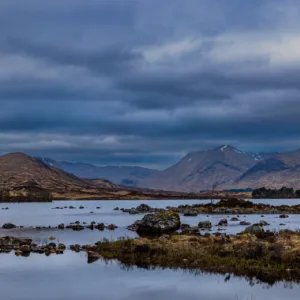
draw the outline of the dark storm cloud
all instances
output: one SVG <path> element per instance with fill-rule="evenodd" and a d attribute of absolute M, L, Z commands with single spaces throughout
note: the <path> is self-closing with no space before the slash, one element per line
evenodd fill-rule
<path fill-rule="evenodd" d="M 6 41 L 4 49 L 9 52 L 18 53 L 18 54 L 45 60 L 53 64 L 72 66 L 83 67 L 95 72 L 108 75 L 123 71 L 123 72 L 130 68 L 132 63 L 137 60 L 141 59 L 141 55 L 129 49 L 125 49 L 120 46 L 114 46 L 103 49 L 100 49 L 96 51 L 77 51 L 71 48 L 60 47 L 58 44 L 54 47 L 50 44 L 44 44 L 30 43 L 24 40 L 12 39 Z"/>
<path fill-rule="evenodd" d="M 298 129 L 300 124 L 298 113 L 300 109 L 300 40 L 297 33 L 300 25 L 296 12 L 300 10 L 300 4 L 290 1 L 229 1 L 213 0 L 134 1 L 58 0 L 43 2 L 35 0 L 27 0 L 25 4 L 15 0 L 3 0 L 0 5 L 0 152 L 21 151 L 64 159 L 82 160 L 102 164 L 143 164 L 148 166 L 163 167 L 175 161 L 189 151 L 230 143 L 247 150 L 281 150 L 300 147 Z"/>

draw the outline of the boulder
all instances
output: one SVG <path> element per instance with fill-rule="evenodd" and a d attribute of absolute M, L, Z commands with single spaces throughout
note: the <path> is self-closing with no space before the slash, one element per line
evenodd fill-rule
<path fill-rule="evenodd" d="M 136 207 L 136 210 L 139 212 L 150 212 L 152 209 L 149 205 L 145 204 L 140 204 L 140 205 Z"/>
<path fill-rule="evenodd" d="M 187 209 L 183 211 L 183 215 L 186 216 L 198 216 L 198 212 L 196 210 L 192 209 Z"/>
<path fill-rule="evenodd" d="M 16 250 L 15 251 L 15 255 L 18 256 L 22 255 L 22 251 L 18 249 Z"/>
<path fill-rule="evenodd" d="M 67 228 L 71 229 L 75 231 L 79 231 L 84 230 L 84 226 L 77 224 L 73 225 L 69 225 L 65 228 Z"/>
<path fill-rule="evenodd" d="M 20 251 L 22 251 L 22 254 L 30 253 L 31 249 L 30 245 L 23 245 L 20 247 Z"/>
<path fill-rule="evenodd" d="M 227 226 L 228 224 L 228 223 L 227 219 L 221 219 L 218 224 L 218 226 Z"/>
<path fill-rule="evenodd" d="M 49 240 L 55 240 L 57 238 L 53 236 L 51 236 L 50 235 Z"/>
<path fill-rule="evenodd" d="M 246 221 L 241 221 L 240 224 L 242 226 L 247 226 L 251 225 L 251 223 Z"/>
<path fill-rule="evenodd" d="M 117 207 L 112 210 L 119 211 L 119 207 Z"/>
<path fill-rule="evenodd" d="M 59 229 L 63 230 L 65 227 L 63 223 L 58 225 L 58 229 Z"/>
<path fill-rule="evenodd" d="M 270 224 L 264 220 L 261 220 L 259 223 L 260 225 L 265 226 L 269 226 Z"/>
<path fill-rule="evenodd" d="M 48 247 L 49 249 L 56 248 L 56 243 L 54 243 L 52 242 L 48 244 Z"/>
<path fill-rule="evenodd" d="M 100 223 L 96 225 L 95 228 L 102 231 L 106 228 L 105 227 L 104 223 Z"/>
<path fill-rule="evenodd" d="M 126 212 L 130 214 L 150 213 L 161 212 L 166 210 L 162 209 L 156 208 L 151 208 L 149 205 L 145 204 L 141 204 L 135 208 L 127 209 L 122 208 L 121 211 Z M 115 210 L 117 210 L 116 208 Z"/>
<path fill-rule="evenodd" d="M 33 248 L 32 246 L 31 252 L 35 253 L 42 254 L 45 252 L 45 249 L 41 247 L 34 246 Z"/>
<path fill-rule="evenodd" d="M 109 230 L 114 230 L 119 227 L 114 224 L 109 224 L 111 225 L 107 225 L 106 228 Z"/>
<path fill-rule="evenodd" d="M 164 212 L 160 212 L 153 214 L 148 214 L 144 216 L 142 220 L 138 220 L 133 224 L 136 225 L 137 230 L 135 230 L 139 233 L 154 234 L 161 234 L 178 230 L 180 227 L 180 218 L 178 214 L 173 212 L 165 211 Z"/>
<path fill-rule="evenodd" d="M 283 214 L 278 217 L 280 218 L 286 218 L 290 217 L 286 214 Z"/>
<path fill-rule="evenodd" d="M 232 217 L 230 221 L 233 221 L 236 222 L 240 220 L 236 217 Z"/>
<path fill-rule="evenodd" d="M 188 224 L 181 224 L 181 227 L 179 228 L 184 229 L 192 227 Z"/>
<path fill-rule="evenodd" d="M 63 250 L 67 249 L 66 248 L 66 247 L 63 243 L 59 243 L 58 245 L 58 249 Z"/>
<path fill-rule="evenodd" d="M 203 229 L 208 229 L 212 227 L 212 223 L 209 221 L 202 221 L 198 223 L 198 228 Z"/>
<path fill-rule="evenodd" d="M 80 252 L 81 250 L 81 246 L 78 244 L 74 244 L 76 245 L 70 245 L 70 249 L 71 251 Z"/>
<path fill-rule="evenodd" d="M 260 224 L 254 224 L 250 226 L 245 229 L 245 233 L 253 234 L 255 235 L 260 234 L 265 232 L 263 226 Z"/>
<path fill-rule="evenodd" d="M 6 223 L 1 227 L 4 229 L 12 229 L 17 228 L 17 226 L 11 223 Z"/>

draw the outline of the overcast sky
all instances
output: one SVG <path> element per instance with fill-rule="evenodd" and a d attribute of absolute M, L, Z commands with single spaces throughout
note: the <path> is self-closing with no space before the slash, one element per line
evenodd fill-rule
<path fill-rule="evenodd" d="M 22 151 L 30 154 L 74 161 L 92 162 L 99 165 L 139 165 L 163 168 L 175 162 L 187 152 L 215 147 L 222 144 L 230 144 L 247 151 L 281 151 L 300 148 L 300 1 L 277 0 L 76 0 L 0 0 L 0 153 Z"/>

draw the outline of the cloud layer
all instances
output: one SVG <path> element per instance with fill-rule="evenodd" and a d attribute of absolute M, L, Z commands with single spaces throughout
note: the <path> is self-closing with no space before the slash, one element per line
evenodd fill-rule
<path fill-rule="evenodd" d="M 163 168 L 174 162 L 187 152 L 229 143 L 246 150 L 262 151 L 285 150 L 299 147 L 300 75 L 300 5 L 297 1 L 259 0 L 248 2 L 236 0 L 164 0 L 130 0 L 124 1 L 114 0 L 90 1 L 78 0 L 48 1 L 28 0 L 23 4 L 16 0 L 2 0 L 0 7 L 0 152 L 20 151 L 62 159 L 87 161 L 99 164 L 135 164 Z"/>

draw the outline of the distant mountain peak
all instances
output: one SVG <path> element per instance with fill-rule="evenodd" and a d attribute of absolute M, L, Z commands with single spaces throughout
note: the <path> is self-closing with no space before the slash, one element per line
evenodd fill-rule
<path fill-rule="evenodd" d="M 214 149 L 214 150 L 218 150 L 222 152 L 230 150 L 228 151 L 235 151 L 237 153 L 241 154 L 245 154 L 244 152 L 228 144 L 224 144 L 220 146 Z"/>
<path fill-rule="evenodd" d="M 228 145 L 227 144 L 223 146 L 221 146 L 220 150 L 223 152 L 227 147 L 228 149 Z"/>

